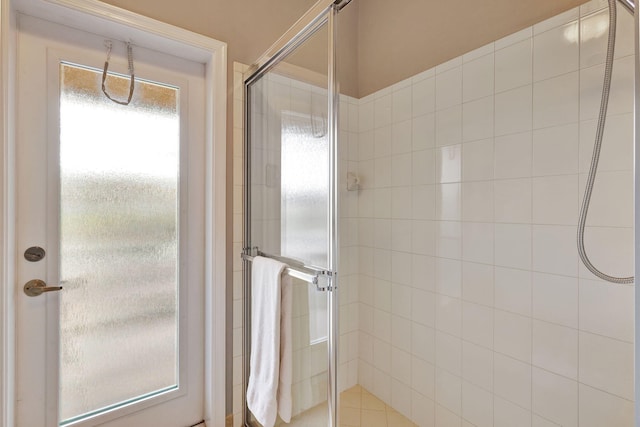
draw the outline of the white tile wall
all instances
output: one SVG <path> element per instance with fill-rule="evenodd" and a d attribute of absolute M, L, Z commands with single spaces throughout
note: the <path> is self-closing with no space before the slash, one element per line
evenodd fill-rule
<path fill-rule="evenodd" d="M 366 188 L 359 192 L 360 328 L 359 382 L 421 426 L 632 426 L 633 408 L 633 286 L 602 283 L 580 265 L 575 244 L 576 223 L 591 155 L 603 70 L 607 17 L 604 3 L 594 1 L 479 49 L 359 101 L 360 147 L 374 143 L 373 151 L 360 150 L 359 172 Z M 588 222 L 586 243 L 593 260 L 607 273 L 627 275 L 633 271 L 632 142 L 632 18 L 620 13 L 612 93 L 600 170 Z M 411 388 L 412 405 L 406 400 Z"/>
<path fill-rule="evenodd" d="M 575 225 L 591 156 L 603 70 L 607 15 L 604 2 L 596 0 L 466 54 L 360 100 L 344 97 L 341 104 L 342 177 L 348 170 L 360 174 L 361 190 L 342 193 L 342 265 L 344 272 L 340 314 L 341 328 L 340 387 L 359 383 L 421 426 L 568 427 L 631 426 L 633 422 L 633 286 L 608 284 L 597 280 L 580 265 L 575 247 Z M 632 186 L 633 26 L 628 14 L 620 12 L 611 99 L 598 178 L 587 229 L 586 245 L 595 263 L 608 273 L 626 275 L 633 271 Z M 238 423 L 241 386 L 241 318 L 234 315 L 234 412 Z M 241 165 L 241 120 L 234 120 L 234 169 Z M 241 297 L 241 264 L 234 259 L 234 310 L 239 308 Z M 241 181 L 234 181 L 234 222 L 242 218 Z M 234 254 L 241 252 L 239 234 L 234 231 Z M 243 70 L 239 65 L 233 77 L 239 89 Z M 241 111 L 241 92 L 236 92 L 237 111 Z"/>
<path fill-rule="evenodd" d="M 494 353 L 494 390 L 495 394 L 517 405 L 526 409 L 531 409 L 531 386 L 532 382 L 531 365 L 511 358 L 500 353 Z"/>
<path fill-rule="evenodd" d="M 532 83 L 532 40 L 530 35 L 518 42 L 500 49 L 500 44 L 496 41 L 495 64 L 495 92 L 499 93 L 519 87 L 528 85 Z"/>

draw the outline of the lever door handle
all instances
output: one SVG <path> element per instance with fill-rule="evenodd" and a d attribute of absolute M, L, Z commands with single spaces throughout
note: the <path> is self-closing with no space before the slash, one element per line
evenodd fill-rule
<path fill-rule="evenodd" d="M 27 296 L 33 297 L 38 296 L 45 292 L 57 291 L 62 290 L 62 286 L 47 286 L 43 280 L 37 279 L 33 279 L 26 283 L 23 288 L 24 292 Z"/>

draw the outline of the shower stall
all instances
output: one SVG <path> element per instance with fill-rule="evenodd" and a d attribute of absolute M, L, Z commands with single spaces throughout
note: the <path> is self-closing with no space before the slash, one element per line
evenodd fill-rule
<path fill-rule="evenodd" d="M 425 28 L 400 29 L 414 6 L 383 11 L 383 2 L 320 0 L 251 67 L 235 69 L 242 93 L 236 94 L 235 127 L 245 142 L 236 152 L 234 198 L 235 228 L 244 230 L 234 269 L 243 280 L 234 309 L 243 311 L 234 326 L 234 382 L 234 426 L 260 426 L 245 403 L 251 351 L 251 304 L 251 264 L 256 255 L 284 261 L 293 280 L 292 342 L 292 426 L 625 427 L 634 426 L 634 299 L 634 139 L 636 56 L 633 2 L 619 0 L 617 16 L 605 0 L 576 1 L 533 22 L 430 64 L 417 49 L 412 63 L 403 60 L 403 45 L 385 50 L 381 40 L 398 43 L 398 33 L 426 37 Z M 597 275 L 581 264 L 576 240 L 581 241 L 593 265 L 606 274 Z M 601 106 L 605 75 L 610 74 L 607 105 Z M 592 182 L 594 144 L 597 150 L 597 178 Z M 617 24 L 615 42 L 608 46 L 610 25 Z M 592 187 L 587 217 L 583 195 Z M 615 284 L 604 280 L 606 275 L 620 277 Z"/>

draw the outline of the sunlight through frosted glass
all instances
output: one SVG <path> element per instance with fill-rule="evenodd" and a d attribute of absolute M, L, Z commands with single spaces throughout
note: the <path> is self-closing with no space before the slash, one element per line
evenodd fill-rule
<path fill-rule="evenodd" d="M 60 122 L 60 277 L 65 291 L 61 293 L 60 334 L 60 420 L 64 423 L 177 386 L 178 217 L 179 133 L 178 89 L 138 80 L 134 99 L 129 106 L 116 105 L 100 92 L 101 72 L 62 63 L 61 70 Z M 114 93 L 128 84 L 128 79 L 109 77 Z"/>

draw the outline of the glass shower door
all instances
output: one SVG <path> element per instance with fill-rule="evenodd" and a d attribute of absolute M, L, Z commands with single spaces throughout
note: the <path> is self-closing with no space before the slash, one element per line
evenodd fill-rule
<path fill-rule="evenodd" d="M 281 51 L 246 80 L 246 110 L 245 231 L 244 254 L 251 256 L 259 255 L 285 260 L 289 266 L 307 271 L 309 267 L 327 273 L 320 276 L 318 285 L 293 278 L 292 337 L 292 425 L 307 426 L 335 426 L 336 351 L 335 334 L 332 330 L 337 321 L 333 308 L 337 303 L 336 276 L 335 224 L 336 204 L 334 200 L 335 151 L 333 93 L 332 29 L 333 7 L 329 7 Z M 251 299 L 250 262 L 245 262 L 245 332 L 244 341 L 245 373 L 245 391 L 249 380 L 251 335 L 251 304 L 261 303 Z M 245 424 L 252 426 L 261 426 L 245 403 Z M 278 416 L 276 425 L 284 423 Z"/>

